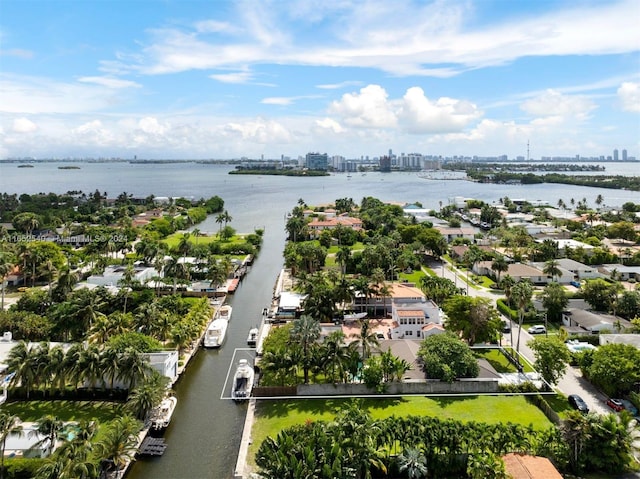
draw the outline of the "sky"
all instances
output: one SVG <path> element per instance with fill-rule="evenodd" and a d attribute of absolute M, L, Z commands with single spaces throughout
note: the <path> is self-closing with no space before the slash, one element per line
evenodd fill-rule
<path fill-rule="evenodd" d="M 79 158 L 168 159 L 297 158 L 311 151 L 356 158 L 403 154 L 527 157 L 527 143 L 531 159 L 547 156 L 612 156 L 614 147 L 640 159 L 640 1 L 636 0 L 298 0 L 294 1 L 150 0 L 0 0 L 0 158 Z"/>

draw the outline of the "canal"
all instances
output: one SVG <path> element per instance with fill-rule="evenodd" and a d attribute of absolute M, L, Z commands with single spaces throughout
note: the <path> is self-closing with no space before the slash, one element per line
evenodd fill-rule
<path fill-rule="evenodd" d="M 165 434 L 167 449 L 162 457 L 148 459 L 143 457 L 135 463 L 127 475 L 127 479 L 228 479 L 233 477 L 246 411 L 247 404 L 237 404 L 227 399 L 220 399 L 221 395 L 229 397 L 229 391 L 222 392 L 230 368 L 235 372 L 234 354 L 235 348 L 247 348 L 246 341 L 249 329 L 259 323 L 262 309 L 271 302 L 275 281 L 282 267 L 282 251 L 285 235 L 283 223 L 265 230 L 263 246 L 252 267 L 234 295 L 228 297 L 227 303 L 232 305 L 233 311 L 225 342 L 220 350 L 201 349 L 192 360 L 187 369 L 175 387 L 178 403 L 171 423 Z"/>

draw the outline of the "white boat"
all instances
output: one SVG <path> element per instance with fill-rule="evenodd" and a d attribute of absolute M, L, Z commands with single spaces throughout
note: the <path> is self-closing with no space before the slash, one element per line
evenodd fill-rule
<path fill-rule="evenodd" d="M 177 403 L 177 398 L 173 396 L 168 396 L 163 399 L 159 406 L 154 409 L 151 414 L 151 428 L 155 430 L 163 430 L 167 428 L 170 422 Z"/>
<path fill-rule="evenodd" d="M 359 313 L 345 314 L 343 318 L 344 321 L 347 322 L 357 321 L 358 320 L 363 319 L 367 316 L 367 312 L 363 312 Z"/>
<path fill-rule="evenodd" d="M 253 386 L 254 378 L 254 369 L 246 359 L 241 359 L 238 364 L 234 377 L 232 393 L 232 399 L 235 401 L 241 401 L 246 400 L 250 397 Z"/>
<path fill-rule="evenodd" d="M 257 342 L 259 332 L 259 328 L 253 328 L 249 330 L 249 333 L 247 339 L 247 344 L 250 346 L 255 346 Z"/>
<path fill-rule="evenodd" d="M 232 308 L 230 305 L 224 304 L 226 305 L 221 306 L 219 310 L 217 311 L 216 316 L 219 318 L 225 319 L 228 321 L 230 321 L 232 313 Z"/>
<path fill-rule="evenodd" d="M 225 339 L 228 326 L 228 320 L 224 318 L 220 317 L 216 317 L 209 325 L 205 333 L 203 341 L 203 346 L 206 348 L 217 348 L 221 347 Z"/>

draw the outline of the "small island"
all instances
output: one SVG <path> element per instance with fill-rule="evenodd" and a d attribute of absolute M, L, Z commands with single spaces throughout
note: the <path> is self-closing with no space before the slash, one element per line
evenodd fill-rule
<path fill-rule="evenodd" d="M 22 164 L 17 166 L 19 168 L 34 168 L 34 166 L 29 164 Z"/>
<path fill-rule="evenodd" d="M 58 169 L 65 170 L 71 170 L 82 169 L 78 166 L 58 166 Z"/>

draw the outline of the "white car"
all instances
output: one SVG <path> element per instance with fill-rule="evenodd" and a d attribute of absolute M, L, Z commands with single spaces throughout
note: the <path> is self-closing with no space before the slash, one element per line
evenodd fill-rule
<path fill-rule="evenodd" d="M 528 333 L 531 334 L 542 334 L 546 333 L 546 329 L 544 325 L 535 325 L 529 328 L 528 329 Z"/>

